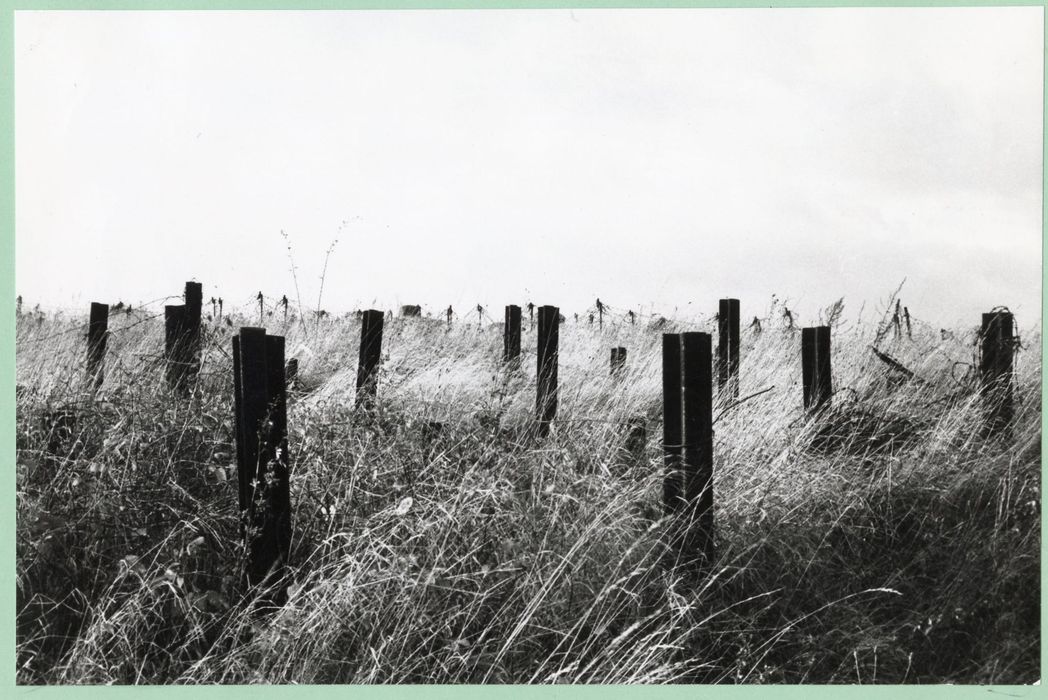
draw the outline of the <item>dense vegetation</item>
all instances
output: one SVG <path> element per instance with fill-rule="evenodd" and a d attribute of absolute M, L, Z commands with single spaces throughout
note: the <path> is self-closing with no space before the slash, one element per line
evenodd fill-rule
<path fill-rule="evenodd" d="M 728 682 L 761 683 L 1034 682 L 1039 674 L 1041 379 L 1039 331 L 1026 331 L 1016 363 L 1016 415 L 1011 437 L 985 437 L 973 370 L 975 328 L 948 333 L 916 323 L 912 340 L 872 321 L 834 324 L 834 408 L 813 420 L 801 411 L 800 341 L 775 304 L 763 317 L 763 333 L 743 329 L 741 394 L 766 393 L 715 411 L 717 562 L 700 582 L 685 582 L 660 564 L 662 462 L 660 332 L 716 329 L 712 319 L 678 319 L 657 330 L 649 319 L 607 321 L 604 330 L 570 318 L 561 328 L 560 409 L 552 435 L 540 442 L 526 435 L 534 404 L 534 333 L 525 317 L 525 359 L 517 372 L 501 367 L 501 325 L 400 318 L 387 323 L 377 411 L 363 416 L 353 409 L 359 323 L 351 317 L 284 321 L 279 312 L 268 320 L 269 332 L 286 334 L 288 357 L 299 357 L 302 382 L 289 404 L 294 530 L 290 600 L 275 614 L 248 613 L 237 588 L 241 563 L 232 429 L 230 335 L 250 318 L 208 323 L 202 373 L 190 397 L 168 391 L 162 367 L 163 319 L 113 312 L 104 386 L 93 397 L 83 375 L 85 319 L 23 313 L 17 328 L 17 636 L 20 683 Z M 626 448 L 627 420 L 645 416 L 649 439 L 642 453 Z M 627 371 L 618 379 L 608 377 L 609 347 L 628 347 Z M 909 381 L 870 353 L 874 342 L 917 374 Z"/>

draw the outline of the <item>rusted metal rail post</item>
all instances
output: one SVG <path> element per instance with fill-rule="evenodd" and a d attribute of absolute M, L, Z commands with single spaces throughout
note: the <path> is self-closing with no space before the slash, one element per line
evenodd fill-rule
<path fill-rule="evenodd" d="M 539 308 L 537 349 L 537 371 L 536 416 L 538 424 L 538 434 L 543 437 L 548 436 L 550 425 L 556 416 L 558 397 L 558 382 L 559 308 L 552 306 L 543 306 Z"/>
<path fill-rule="evenodd" d="M 802 328 L 802 363 L 803 403 L 805 410 L 816 410 L 829 403 L 832 395 L 831 355 L 831 329 L 827 326 Z"/>
<path fill-rule="evenodd" d="M 614 377 L 620 375 L 624 369 L 627 356 L 627 349 L 624 347 L 616 347 L 611 349 L 610 364 L 610 375 Z"/>
<path fill-rule="evenodd" d="M 673 564 L 689 566 L 710 563 L 714 558 L 712 387 L 712 339 L 708 333 L 663 334 L 664 455 L 666 470 L 664 485 L 664 506 L 667 514 L 675 516 L 669 532 L 669 543 Z"/>
<path fill-rule="evenodd" d="M 739 310 L 739 299 L 721 299 L 719 303 L 718 320 L 718 352 L 717 371 L 718 391 L 720 396 L 726 396 L 733 400 L 739 397 L 739 341 L 740 333 Z"/>
<path fill-rule="evenodd" d="M 106 355 L 109 306 L 103 303 L 91 302 L 87 341 L 87 370 L 88 376 L 95 390 L 99 389 L 103 382 L 104 359 Z"/>
<path fill-rule="evenodd" d="M 244 327 L 233 339 L 234 403 L 239 505 L 242 516 L 242 532 L 248 551 L 244 582 L 250 587 L 262 585 L 276 586 L 269 598 L 279 605 L 286 594 L 281 572 L 287 560 L 291 537 L 291 520 L 289 483 L 290 461 L 288 452 L 284 348 L 284 337 L 267 335 L 264 329 Z"/>
<path fill-rule="evenodd" d="M 1014 319 L 1012 314 L 1006 311 L 995 311 L 982 314 L 980 340 L 981 355 L 980 362 L 980 373 L 985 429 L 988 436 L 1006 435 L 1010 429 L 1014 413 L 1013 356 L 1016 343 L 1014 332 Z"/>
<path fill-rule="evenodd" d="M 516 305 L 507 305 L 505 309 L 504 334 L 504 346 L 503 361 L 508 363 L 519 359 L 521 351 L 521 308 Z"/>
<path fill-rule="evenodd" d="M 383 327 L 385 315 L 382 311 L 372 309 L 363 312 L 361 318 L 361 334 L 356 385 L 356 407 L 367 408 L 373 407 L 377 393 L 377 373 L 381 355 Z"/>
<path fill-rule="evenodd" d="M 202 340 L 201 325 L 203 296 L 201 283 L 189 281 L 185 283 L 184 297 L 185 301 L 185 337 L 184 360 L 187 364 L 185 374 L 187 378 L 195 378 L 199 373 L 201 360 Z"/>

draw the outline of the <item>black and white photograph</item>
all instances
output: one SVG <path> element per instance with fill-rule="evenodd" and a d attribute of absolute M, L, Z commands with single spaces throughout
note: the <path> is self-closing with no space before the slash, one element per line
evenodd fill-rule
<path fill-rule="evenodd" d="M 14 12 L 15 434 L 15 679 L 18 685 L 917 685 L 1036 685 L 1041 679 L 1041 515 L 1044 7 L 945 7 L 271 10 L 21 10 Z"/>

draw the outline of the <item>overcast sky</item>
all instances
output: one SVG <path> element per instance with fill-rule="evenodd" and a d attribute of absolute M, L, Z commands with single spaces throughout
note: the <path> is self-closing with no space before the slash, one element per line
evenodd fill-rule
<path fill-rule="evenodd" d="M 1043 24 L 1042 8 L 304 12 L 16 12 L 16 288 L 28 303 L 77 307 L 93 300 L 138 302 L 179 294 L 186 279 L 203 281 L 206 295 L 245 305 L 258 291 L 295 298 L 283 230 L 292 244 L 303 303 L 315 306 L 326 251 L 334 241 L 321 304 L 330 311 L 418 302 L 431 310 L 532 302 L 583 312 L 598 297 L 618 308 L 715 310 L 719 297 L 742 298 L 742 315 L 763 313 L 773 293 L 790 299 L 803 324 L 842 295 L 850 308 L 875 306 L 906 277 L 902 298 L 914 315 L 940 325 L 977 323 L 979 313 L 1006 304 L 1027 324 L 1040 317 L 1041 267 Z"/>

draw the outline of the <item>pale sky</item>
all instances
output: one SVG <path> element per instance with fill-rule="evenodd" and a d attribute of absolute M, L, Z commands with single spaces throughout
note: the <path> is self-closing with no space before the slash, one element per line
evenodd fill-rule
<path fill-rule="evenodd" d="M 258 293 L 295 296 L 282 229 L 292 241 L 303 303 L 315 307 L 325 252 L 335 239 L 321 305 L 332 312 L 419 302 L 426 309 L 492 307 L 531 301 L 581 313 L 598 297 L 617 308 L 714 311 L 718 297 L 740 297 L 743 317 L 764 312 L 773 293 L 788 298 L 804 324 L 842 295 L 848 308 L 874 307 L 906 277 L 902 298 L 915 316 L 939 325 L 978 323 L 978 313 L 1007 304 L 1026 325 L 1041 317 L 1043 9 L 1033 8 L 254 12 L 16 12 L 16 287 L 27 303 L 78 308 L 90 301 L 139 302 L 179 294 L 186 279 L 203 281 L 205 295 L 245 305 Z"/>

